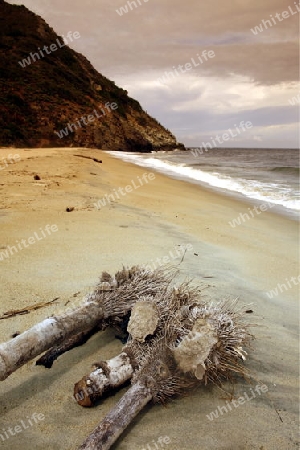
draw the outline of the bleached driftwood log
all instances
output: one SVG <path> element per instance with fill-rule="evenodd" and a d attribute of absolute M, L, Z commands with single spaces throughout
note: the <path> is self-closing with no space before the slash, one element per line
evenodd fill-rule
<path fill-rule="evenodd" d="M 36 361 L 36 365 L 42 365 L 46 368 L 51 368 L 55 360 L 61 355 L 70 350 L 74 348 L 82 345 L 88 341 L 91 337 L 102 329 L 102 328 L 97 325 L 96 327 L 92 328 L 77 334 L 62 342 L 62 344 L 56 345 L 52 347 L 41 357 Z"/>
<path fill-rule="evenodd" d="M 135 383 L 123 396 L 114 408 L 86 439 L 84 443 L 80 446 L 79 450 L 108 450 L 117 439 L 136 416 L 146 405 L 152 398 L 151 390 L 142 384 Z M 99 436 L 101 436 L 101 443 L 99 440 Z"/>
<path fill-rule="evenodd" d="M 102 307 L 93 301 L 88 300 L 82 307 L 77 309 L 70 313 L 55 317 L 48 318 L 6 343 L 0 345 L 0 380 L 6 379 L 10 374 L 29 361 L 54 345 L 62 342 L 66 339 L 73 335 L 75 331 L 78 332 L 93 328 L 100 321 L 104 318 L 104 313 Z"/>
<path fill-rule="evenodd" d="M 185 380 L 181 380 L 177 373 L 171 353 L 166 346 L 166 342 L 160 338 L 154 341 L 151 346 L 147 346 L 146 354 L 141 355 L 142 360 L 145 356 L 145 362 L 133 376 L 132 385 L 115 406 L 105 417 L 93 431 L 79 448 L 79 450 L 108 450 L 142 409 L 152 400 L 162 402 L 175 393 L 183 392 L 183 387 L 192 386 L 192 382 Z"/>
<path fill-rule="evenodd" d="M 29 361 L 55 345 L 58 345 L 75 334 L 89 330 L 107 320 L 107 324 L 114 324 L 115 319 L 117 324 L 120 317 L 124 317 L 141 295 L 153 296 L 165 290 L 168 285 L 170 276 L 161 270 L 147 271 L 138 267 L 133 267 L 128 270 L 124 268 L 113 277 L 106 272 L 102 273 L 101 281 L 94 291 L 85 298 L 83 305 L 68 313 L 60 316 L 48 318 L 6 343 L 0 345 L 0 380 L 6 379 L 10 374 Z"/>
<path fill-rule="evenodd" d="M 96 364 L 96 368 L 89 374 L 84 377 L 74 385 L 74 397 L 80 406 L 92 406 L 98 398 L 108 391 L 115 389 L 121 386 L 130 379 L 134 371 L 132 362 L 127 353 L 123 352 L 121 354 L 108 361 L 102 361 Z"/>
<path fill-rule="evenodd" d="M 131 314 L 127 329 L 131 334 L 132 342 L 125 346 L 122 353 L 109 361 L 102 361 L 95 363 L 96 369 L 76 383 L 74 387 L 74 397 L 80 406 L 91 406 L 106 392 L 119 387 L 131 378 L 134 371 L 138 366 L 133 356 L 132 345 L 134 346 L 134 342 L 143 343 L 147 337 L 155 333 L 159 323 L 159 311 L 156 306 L 157 298 L 147 296 L 136 302 L 131 309 Z"/>

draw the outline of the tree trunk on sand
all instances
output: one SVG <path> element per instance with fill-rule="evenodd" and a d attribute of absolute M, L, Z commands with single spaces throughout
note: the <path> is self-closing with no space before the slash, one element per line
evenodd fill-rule
<path fill-rule="evenodd" d="M 48 318 L 6 343 L 0 345 L 0 381 L 6 379 L 10 374 L 29 361 L 39 355 L 53 346 L 61 343 L 76 333 L 88 330 L 96 326 L 104 317 L 102 305 L 93 300 L 93 296 L 90 296 L 82 306 L 69 313 L 60 316 Z"/>
<path fill-rule="evenodd" d="M 89 374 L 85 376 L 78 382 L 74 385 L 74 397 L 79 405 L 88 407 L 93 405 L 97 399 L 98 399 L 105 393 L 121 386 L 131 378 L 134 370 L 129 357 L 124 351 L 121 354 L 108 361 L 102 361 L 96 364 L 97 368 Z"/>
<path fill-rule="evenodd" d="M 0 345 L 0 381 L 6 379 L 10 374 L 29 361 L 54 346 L 58 345 L 76 334 L 91 329 L 97 325 L 101 326 L 101 321 L 116 319 L 124 318 L 131 309 L 133 305 L 141 296 L 162 294 L 167 288 L 172 276 L 159 269 L 152 272 L 135 266 L 130 269 L 124 269 L 116 273 L 115 279 L 103 271 L 100 283 L 94 292 L 88 295 L 83 305 L 69 313 L 61 316 L 48 318 L 12 340 Z"/>
<path fill-rule="evenodd" d="M 151 389 L 138 382 L 130 388 L 111 411 L 106 416 L 88 437 L 80 447 L 79 450 L 108 450 L 137 415 L 146 405 L 152 398 Z"/>
<path fill-rule="evenodd" d="M 51 368 L 55 360 L 60 356 L 66 352 L 71 350 L 76 347 L 80 346 L 87 342 L 92 336 L 101 330 L 98 325 L 93 328 L 83 332 L 79 333 L 74 336 L 72 336 L 68 339 L 59 345 L 54 346 L 50 348 L 47 352 L 36 361 L 36 365 L 42 365 L 46 368 Z"/>

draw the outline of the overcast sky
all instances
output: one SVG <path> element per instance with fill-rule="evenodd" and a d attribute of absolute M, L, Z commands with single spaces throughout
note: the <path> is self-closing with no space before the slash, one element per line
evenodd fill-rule
<path fill-rule="evenodd" d="M 176 135 L 177 139 L 187 146 L 198 146 L 239 125 L 241 121 L 251 122 L 253 126 L 224 144 L 229 147 L 299 147 L 299 123 L 299 16 L 300 6 L 293 0 L 135 0 L 136 6 L 121 16 L 116 10 L 129 3 L 123 0 L 9 0 L 10 3 L 23 4 L 44 18 L 49 25 L 60 35 L 65 35 L 70 31 L 78 31 L 82 37 L 69 46 L 85 55 L 99 72 L 113 80 L 141 103 L 142 107 Z M 201 64 L 198 56 L 205 52 L 213 51 L 215 56 L 203 58 Z M 250 30 L 261 25 L 263 30 L 255 34 Z M 298 96 L 298 101 L 293 107 L 289 101 Z M 170 75 L 160 81 L 167 71 Z"/>

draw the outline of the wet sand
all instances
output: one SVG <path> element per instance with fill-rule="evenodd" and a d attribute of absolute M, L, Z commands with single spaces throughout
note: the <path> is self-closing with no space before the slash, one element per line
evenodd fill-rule
<path fill-rule="evenodd" d="M 85 294 L 92 290 L 103 269 L 113 273 L 124 265 L 145 264 L 160 265 L 167 260 L 179 265 L 184 246 L 189 248 L 179 266 L 181 277 L 189 277 L 202 286 L 204 297 L 214 299 L 239 297 L 242 304 L 252 303 L 248 319 L 259 324 L 253 331 L 257 338 L 246 364 L 253 374 L 252 386 L 240 379 L 234 387 L 234 396 L 247 398 L 245 403 L 210 420 L 207 416 L 225 405 L 228 398 L 215 386 L 202 387 L 189 396 L 172 401 L 167 407 L 149 405 L 138 417 L 114 446 L 113 450 L 156 450 L 162 448 L 170 450 L 286 450 L 298 448 L 298 312 L 299 284 L 295 285 L 289 280 L 299 275 L 299 238 L 297 222 L 278 215 L 269 210 L 234 228 L 228 223 L 240 214 L 248 211 L 248 204 L 116 159 L 105 153 L 96 150 L 71 148 L 30 150 L 0 149 L 0 230 L 0 276 L 1 286 L 0 317 L 5 311 L 59 298 L 52 305 L 27 314 L 0 321 L 0 342 L 8 341 L 13 333 L 22 332 L 50 315 L 61 313 L 68 307 L 79 303 Z M 93 409 L 80 408 L 72 398 L 73 384 L 89 371 L 92 362 L 113 357 L 121 350 L 121 344 L 110 329 L 93 337 L 88 343 L 60 357 L 49 370 L 36 366 L 33 360 L 0 384 L 0 442 L 3 449 L 76 449 L 126 390 L 123 389 Z M 29 427 L 3 441 L 9 428 L 22 422 Z M 257 380 L 267 385 L 269 392 L 252 397 Z M 272 298 L 266 294 L 280 283 L 286 285 L 282 293 Z M 28 425 L 33 413 L 44 414 L 44 419 Z M 8 154 L 20 154 L 20 160 L 9 163 Z M 157 444 L 160 436 L 170 438 L 170 444 Z M 75 155 L 81 155 L 103 160 L 102 164 Z"/>

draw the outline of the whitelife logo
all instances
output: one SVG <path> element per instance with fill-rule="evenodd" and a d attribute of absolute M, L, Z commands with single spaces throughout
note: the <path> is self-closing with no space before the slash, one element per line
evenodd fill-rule
<path fill-rule="evenodd" d="M 193 249 L 193 245 L 188 243 L 189 244 L 179 245 L 179 248 L 174 248 L 174 250 L 169 251 L 168 255 L 166 255 L 160 258 L 156 258 L 156 260 L 151 260 L 151 263 L 148 264 L 144 266 L 141 266 L 146 270 L 155 271 L 158 267 L 162 267 L 163 265 L 168 264 L 173 260 L 174 260 L 180 257 L 183 258 L 186 252 L 188 251 L 192 251 Z"/>
<path fill-rule="evenodd" d="M 263 212 L 267 211 L 267 210 L 272 208 L 276 205 L 269 202 L 265 203 L 267 204 L 262 204 L 258 206 L 260 207 L 254 206 L 252 209 L 248 208 L 250 214 L 246 213 L 240 213 L 238 217 L 233 219 L 233 220 L 228 222 L 232 228 L 234 228 L 239 225 L 243 222 L 244 223 L 248 220 L 255 217 L 255 215 L 260 215 L 262 211 Z"/>
<path fill-rule="evenodd" d="M 122 16 L 132 10 L 138 8 L 138 7 L 143 5 L 143 3 L 146 3 L 150 0 L 143 0 L 143 2 L 142 1 L 140 0 L 134 1 L 130 1 L 128 0 L 126 4 L 118 9 L 116 11 L 119 16 Z M 130 9 L 127 8 L 129 7 Z"/>
<path fill-rule="evenodd" d="M 93 110 L 93 113 L 86 116 L 82 116 L 80 119 L 76 119 L 74 123 L 68 123 L 66 127 L 66 128 L 63 129 L 59 131 L 54 131 L 55 134 L 61 139 L 67 136 L 71 133 L 75 132 L 78 128 L 78 127 L 82 128 L 82 124 L 87 125 L 88 125 L 93 122 L 97 119 L 99 119 L 105 116 L 112 111 L 117 109 L 118 107 L 117 103 L 113 102 L 112 103 L 108 102 L 107 101 L 105 105 L 102 109 L 102 104 L 100 107 L 102 114 L 99 115 L 96 109 Z M 107 111 L 104 110 L 105 107 Z"/>
<path fill-rule="evenodd" d="M 157 440 L 157 441 L 154 440 L 150 443 L 146 444 L 146 447 L 144 447 L 140 450 L 160 450 L 165 449 L 165 446 L 170 444 L 171 443 L 171 439 L 167 436 L 163 437 L 164 436 L 160 436 Z"/>
<path fill-rule="evenodd" d="M 289 98 L 289 102 L 291 106 L 295 106 L 296 104 L 300 104 L 300 92 L 298 95 L 293 97 L 290 100 Z"/>
<path fill-rule="evenodd" d="M 21 160 L 21 158 L 19 154 L 15 154 L 15 155 L 10 154 L 6 157 L 2 157 L 2 158 L 0 161 L 0 170 L 4 170 L 6 168 L 11 164 L 13 164 Z"/>
<path fill-rule="evenodd" d="M 69 43 L 68 40 L 73 43 L 73 39 L 79 39 L 80 37 L 80 33 L 76 31 L 77 32 L 73 32 L 69 31 L 66 39 L 64 35 L 62 37 L 62 42 L 58 39 L 56 39 L 56 43 L 57 44 L 53 43 L 49 46 L 45 45 L 42 49 L 38 46 L 38 51 L 35 53 L 31 52 L 28 57 L 23 59 L 22 61 L 18 61 L 22 68 L 24 68 L 39 60 L 47 55 L 49 55 L 59 49 L 64 47 Z M 46 55 L 44 53 L 45 51 Z"/>
<path fill-rule="evenodd" d="M 281 294 L 282 293 L 285 291 L 287 291 L 293 287 L 299 285 L 300 281 L 300 275 L 297 276 L 299 277 L 291 277 L 289 281 L 286 277 L 286 283 L 280 284 L 282 283 L 278 283 L 275 289 L 271 290 L 272 291 L 267 292 L 267 296 L 271 299 L 279 295 L 279 290 Z M 292 281 L 293 285 L 291 283 Z"/>
<path fill-rule="evenodd" d="M 210 59 L 216 57 L 215 53 L 211 50 L 207 51 L 208 50 L 203 50 L 201 54 L 201 57 L 198 53 L 196 60 L 193 58 L 190 59 L 190 62 L 188 62 L 183 65 L 178 65 L 177 68 L 173 65 L 173 69 L 170 73 L 166 71 L 163 76 L 163 77 L 158 78 L 158 83 L 159 81 L 162 85 L 177 77 L 189 71 L 194 68 L 199 66 Z"/>
<path fill-rule="evenodd" d="M 7 246 L 5 250 L 0 252 L 0 261 L 2 261 L 17 253 L 25 248 L 27 248 L 31 245 L 35 244 L 36 242 L 41 240 L 49 236 L 53 233 L 58 231 L 58 229 L 57 225 L 48 225 L 50 224 L 46 225 L 45 229 L 40 228 L 40 232 L 34 232 L 34 235 L 30 237 L 27 239 L 21 239 L 21 241 L 17 240 L 15 245 L 11 246 Z"/>
<path fill-rule="evenodd" d="M 260 385 L 256 385 L 255 390 L 257 394 L 257 395 L 255 393 L 251 387 L 250 390 L 252 395 L 250 398 L 249 395 L 245 392 L 244 391 L 244 396 L 239 397 L 237 400 L 233 400 L 229 402 L 227 400 L 226 402 L 226 406 L 218 406 L 218 409 L 205 416 L 211 421 L 213 421 L 213 420 L 218 418 L 225 413 L 225 414 L 233 410 L 232 405 L 235 409 L 236 408 L 243 404 L 247 401 L 249 401 L 255 398 L 258 394 L 259 396 L 263 393 L 265 393 L 268 391 L 268 387 L 264 384 Z"/>
<path fill-rule="evenodd" d="M 139 184 L 135 184 L 135 180 L 131 180 L 131 184 L 125 186 L 125 188 L 119 187 L 118 189 L 114 189 L 112 194 L 107 194 L 101 199 L 99 199 L 97 203 L 94 203 L 94 206 L 99 210 L 103 207 L 112 202 L 116 202 L 116 199 L 120 199 L 120 193 L 122 196 L 126 196 L 126 194 L 130 193 L 134 190 L 139 188 L 145 184 L 147 184 L 155 179 L 155 174 L 150 172 L 150 173 L 145 172 L 142 176 L 142 180 L 138 175 L 137 178 Z"/>
<path fill-rule="evenodd" d="M 289 18 L 290 17 L 300 12 L 300 6 L 299 2 L 294 2 L 294 3 L 296 10 L 297 11 L 293 10 L 291 6 L 288 7 L 288 10 L 286 10 L 281 13 L 276 13 L 274 18 L 272 14 L 270 16 L 271 20 L 267 19 L 268 20 L 262 20 L 261 24 L 257 26 L 256 25 L 254 29 L 251 29 L 251 32 L 255 35 L 256 35 L 271 27 L 273 27 L 273 25 L 277 25 L 277 23 Z"/>
<path fill-rule="evenodd" d="M 236 135 L 232 130 L 233 129 L 229 129 L 224 133 L 220 136 L 221 135 L 217 135 L 213 138 L 212 136 L 211 138 L 213 145 L 209 142 L 202 142 L 202 147 L 198 149 L 195 149 L 191 150 L 191 154 L 195 157 L 196 157 L 203 154 L 203 147 L 205 152 L 208 152 L 208 146 L 210 150 L 214 147 L 217 148 L 217 143 L 222 144 L 226 141 L 228 141 L 233 138 L 238 136 L 243 132 L 245 132 L 253 127 L 253 124 L 249 121 L 248 120 L 245 124 L 242 120 L 239 125 L 238 127 L 236 124 L 234 126 L 237 133 Z"/>
<path fill-rule="evenodd" d="M 31 417 L 32 418 L 27 417 L 27 420 L 21 420 L 20 423 L 12 427 L 10 427 L 6 429 L 2 429 L 1 433 L 0 434 L 0 438 L 3 442 L 4 441 L 8 440 L 11 436 L 15 436 L 16 434 L 20 433 L 36 424 L 40 421 L 44 420 L 45 418 L 44 414 L 40 413 L 33 413 Z"/>

